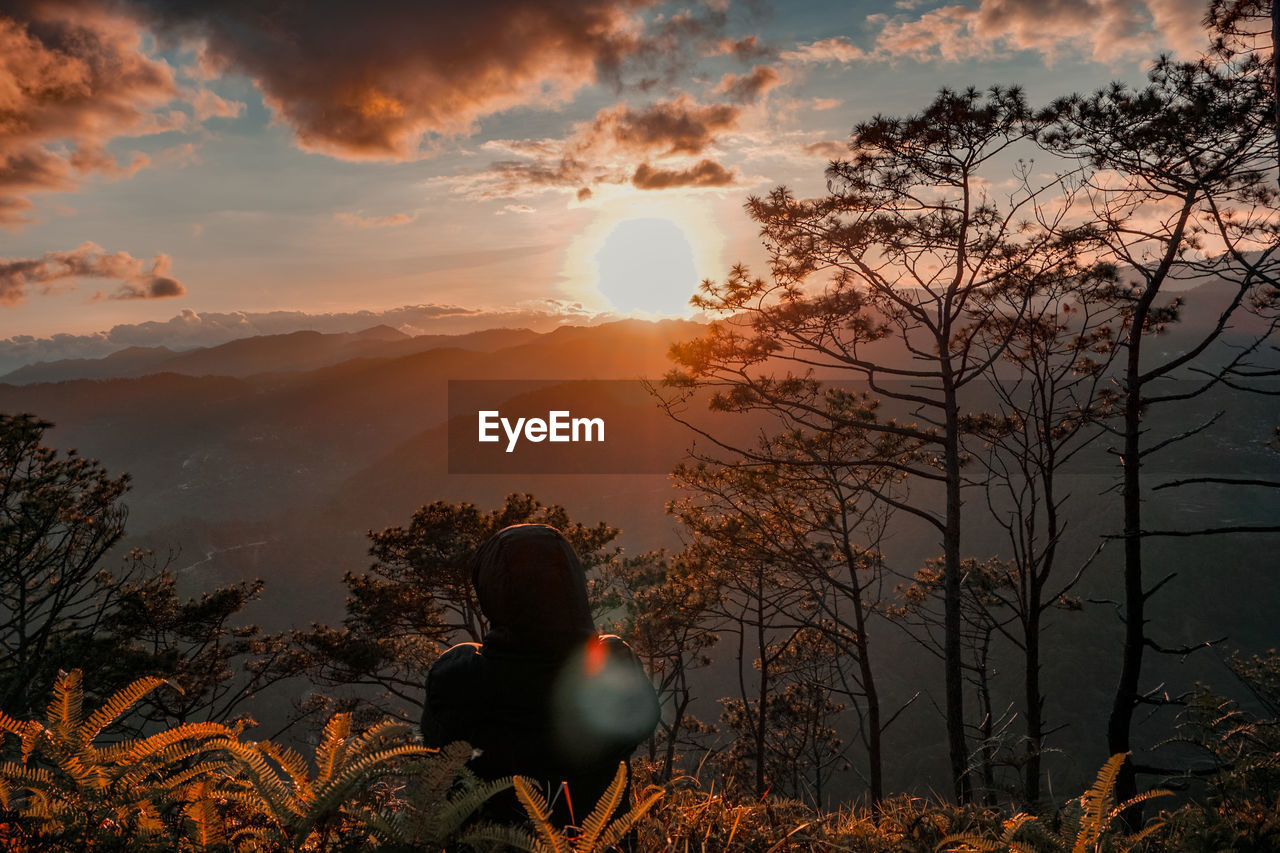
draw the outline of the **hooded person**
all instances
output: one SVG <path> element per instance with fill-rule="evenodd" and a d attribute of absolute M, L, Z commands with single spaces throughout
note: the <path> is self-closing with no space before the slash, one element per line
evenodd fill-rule
<path fill-rule="evenodd" d="M 597 633 L 591 616 L 583 567 L 569 542 L 556 528 L 539 524 L 522 524 L 504 528 L 480 546 L 473 569 L 473 587 L 489 627 L 482 643 L 456 644 L 437 659 L 428 673 L 423 733 L 428 746 L 465 740 L 479 751 L 468 766 L 481 778 L 492 779 L 518 774 L 536 783 L 553 807 L 553 818 L 561 825 L 580 825 L 634 749 L 651 735 L 660 717 L 655 689 L 627 644 L 616 636 Z M 520 822 L 527 818 L 511 790 L 495 798 L 484 811 L 489 819 Z"/>

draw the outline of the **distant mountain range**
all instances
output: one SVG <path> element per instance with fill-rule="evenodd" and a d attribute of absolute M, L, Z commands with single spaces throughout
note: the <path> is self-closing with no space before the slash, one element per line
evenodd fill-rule
<path fill-rule="evenodd" d="M 496 329 L 460 335 L 425 335 L 412 337 L 383 324 L 353 333 L 326 333 L 307 331 L 243 338 L 219 345 L 177 352 L 167 347 L 129 347 L 100 359 L 68 359 L 28 364 L 0 377 L 0 382 L 18 385 L 81 379 L 107 379 L 126 378 L 166 372 L 194 376 L 208 375 L 246 377 L 256 374 L 310 370 L 357 358 L 393 358 L 442 347 L 488 352 L 532 341 L 539 334 L 527 329 Z"/>

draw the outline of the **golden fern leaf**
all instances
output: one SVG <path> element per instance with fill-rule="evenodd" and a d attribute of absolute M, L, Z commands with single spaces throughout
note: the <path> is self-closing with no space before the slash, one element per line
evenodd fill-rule
<path fill-rule="evenodd" d="M 53 775 L 49 770 L 9 761 L 0 763 L 0 778 L 16 783 L 25 784 L 35 783 L 44 784 L 52 783 Z"/>
<path fill-rule="evenodd" d="M 1112 808 L 1106 818 L 1108 823 L 1118 817 L 1130 808 L 1141 804 L 1149 800 L 1165 796 L 1172 796 L 1173 792 L 1163 789 L 1152 789 L 1141 793 Z"/>
<path fill-rule="evenodd" d="M 218 760 L 214 761 L 202 761 L 165 779 L 164 783 L 165 787 L 171 790 L 177 790 L 193 782 L 200 783 L 203 777 L 217 777 L 231 774 L 231 766 L 227 761 Z"/>
<path fill-rule="evenodd" d="M 305 814 L 305 810 L 282 782 L 278 775 L 255 744 L 245 744 L 236 739 L 219 739 L 210 744 L 224 750 L 240 763 L 253 789 L 259 796 L 266 811 L 281 826 L 291 824 L 296 818 Z"/>
<path fill-rule="evenodd" d="M 466 764 L 472 756 L 472 748 L 464 742 L 455 742 L 433 751 L 432 756 L 420 763 L 422 767 L 407 766 L 405 771 L 413 771 L 415 799 L 421 802 L 437 803 L 446 801 L 457 779 L 461 776 L 468 780 L 474 780 L 474 776 L 466 770 Z M 507 787 L 511 784 L 508 778 Z"/>
<path fill-rule="evenodd" d="M 286 747 L 282 747 L 271 741 L 262 741 L 258 743 L 259 749 L 269 757 L 287 773 L 292 783 L 295 795 L 300 801 L 308 802 L 314 799 L 315 794 L 309 778 L 309 769 L 305 760 L 295 751 Z"/>
<path fill-rule="evenodd" d="M 139 832 L 145 835 L 154 835 L 164 831 L 164 824 L 156 807 L 147 799 L 130 807 L 134 814 L 134 824 Z"/>
<path fill-rule="evenodd" d="M 372 726 L 351 741 L 348 747 L 348 755 L 355 755 L 366 751 L 382 749 L 392 743 L 413 737 L 416 733 L 415 727 L 398 720 L 386 719 Z"/>
<path fill-rule="evenodd" d="M 22 739 L 26 737 L 28 728 L 33 727 L 40 728 L 39 724 L 33 721 L 19 721 L 0 710 L 0 732 L 5 732 L 13 734 Z"/>
<path fill-rule="evenodd" d="M 1164 826 L 1164 819 L 1157 818 L 1151 821 L 1139 831 L 1126 837 L 1125 842 L 1127 849 L 1135 849 L 1141 842 Z"/>
<path fill-rule="evenodd" d="M 225 842 L 225 833 L 223 821 L 209 793 L 207 783 L 196 784 L 196 797 L 183 808 L 183 814 L 189 825 L 187 834 L 197 845 L 197 850 L 203 851 L 221 845 Z"/>
<path fill-rule="evenodd" d="M 326 723 L 321 740 L 316 752 L 316 761 L 318 768 L 316 779 L 317 787 L 328 781 L 345 762 L 345 742 L 350 733 L 351 717 L 350 713 L 337 713 Z"/>
<path fill-rule="evenodd" d="M 125 766 L 134 766 L 148 761 L 166 765 L 173 764 L 209 747 L 215 741 L 235 739 L 231 729 L 219 723 L 188 723 L 164 730 L 142 739 L 105 747 L 96 751 L 96 757 L 101 763 Z"/>
<path fill-rule="evenodd" d="M 592 850 L 621 801 L 625 792 L 627 780 L 627 767 L 625 762 L 620 762 L 614 777 L 582 824 L 582 834 L 575 844 L 579 849 Z"/>
<path fill-rule="evenodd" d="M 316 786 L 316 795 L 308 810 L 307 827 L 331 812 L 350 796 L 353 789 L 370 775 L 381 772 L 391 772 L 393 768 L 386 766 L 394 759 L 406 757 L 420 757 L 429 753 L 428 748 L 411 744 L 395 747 L 367 755 L 344 768 L 338 776 Z"/>
<path fill-rule="evenodd" d="M 68 672 L 60 670 L 55 683 L 54 690 L 47 712 L 49 726 L 56 733 L 57 737 L 65 742 L 70 742 L 76 732 L 82 724 L 83 698 L 82 673 L 78 668 Z"/>
<path fill-rule="evenodd" d="M 513 781 L 516 793 L 537 833 L 536 846 L 537 851 L 550 851 L 554 853 L 573 853 L 566 839 L 550 822 L 550 814 L 549 807 L 545 799 L 528 780 L 520 776 L 516 776 Z"/>
<path fill-rule="evenodd" d="M 1073 846 L 1073 853 L 1085 853 L 1096 846 L 1098 841 L 1107 826 L 1105 822 L 1109 804 L 1113 798 L 1116 782 L 1122 766 L 1127 757 L 1127 753 L 1117 753 L 1109 758 L 1100 770 L 1093 785 L 1081 798 L 1082 812 L 1080 827 Z"/>
<path fill-rule="evenodd" d="M 81 728 L 81 735 L 86 743 L 91 742 L 108 726 L 154 689 L 166 683 L 164 679 L 153 677 L 144 677 L 136 680 L 124 688 L 114 693 L 104 704 L 91 714 L 89 718 Z"/>
<path fill-rule="evenodd" d="M 625 814 L 613 821 L 605 831 L 599 845 L 601 851 L 607 850 L 620 842 L 623 836 L 663 798 L 665 792 L 661 789 L 654 789 L 639 803 Z"/>
<path fill-rule="evenodd" d="M 978 853 L 995 853 L 1003 848 L 1007 849 L 1007 845 L 970 833 L 959 833 L 945 836 L 934 849 L 941 850 L 948 845 L 963 845 L 962 848 L 949 847 L 948 850 Z"/>

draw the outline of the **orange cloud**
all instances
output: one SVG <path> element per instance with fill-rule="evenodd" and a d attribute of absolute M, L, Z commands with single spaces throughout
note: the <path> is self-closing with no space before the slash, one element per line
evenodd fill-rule
<path fill-rule="evenodd" d="M 519 106 L 567 103 L 582 87 L 602 80 L 618 84 L 629 67 L 644 71 L 681 64 L 685 46 L 707 42 L 724 26 L 725 12 L 713 8 L 644 20 L 641 13 L 658 0 L 504 0 L 451 4 L 445 9 L 434 3 L 376 3 L 355 7 L 341 0 L 265 0 L 250 3 L 156 2 L 129 0 L 157 31 L 204 39 L 200 65 L 209 72 L 246 74 L 258 85 L 268 106 L 292 127 L 299 146 L 346 159 L 415 159 L 436 137 L 470 133 L 479 119 Z"/>
<path fill-rule="evenodd" d="M 636 111 L 622 104 L 600 111 L 578 144 L 581 150 L 601 147 L 602 143 L 612 142 L 621 149 L 635 153 L 684 154 L 696 155 L 712 144 L 717 134 L 736 126 L 741 110 L 730 104 L 699 105 L 685 94 L 673 100 L 656 103 Z"/>
<path fill-rule="evenodd" d="M 593 184 L 629 184 L 648 189 L 684 186 L 718 186 L 733 183 L 736 177 L 709 159 L 685 169 L 655 169 L 647 164 L 653 158 L 702 156 L 723 132 L 736 128 L 742 109 L 732 104 L 700 104 L 685 94 L 673 99 L 635 108 L 622 104 L 600 110 L 592 120 L 579 124 L 565 139 L 492 140 L 482 147 L 508 153 L 521 158 L 496 161 L 483 170 L 451 180 L 455 191 L 478 198 L 502 198 L 533 194 L 549 188 L 572 189 L 580 202 L 591 197 Z M 632 166 L 638 158 L 645 162 L 639 171 Z M 707 163 L 721 171 L 713 175 Z"/>
<path fill-rule="evenodd" d="M 804 145 L 801 150 L 807 155 L 820 156 L 829 160 L 836 160 L 845 157 L 849 154 L 848 145 L 832 140 L 824 140 Z"/>
<path fill-rule="evenodd" d="M 751 35 L 735 40 L 726 38 L 717 41 L 711 51 L 711 55 L 731 55 L 743 63 L 769 58 L 775 55 L 774 49 L 764 45 L 760 44 L 756 35 Z"/>
<path fill-rule="evenodd" d="M 726 96 L 735 103 L 746 104 L 754 102 L 781 84 L 781 77 L 775 69 L 766 65 L 756 65 L 749 73 L 741 75 L 725 74 L 714 90 L 715 94 Z"/>
<path fill-rule="evenodd" d="M 405 213 L 399 213 L 377 217 L 367 217 L 363 215 L 361 210 L 354 213 L 346 212 L 339 212 L 334 215 L 335 220 L 358 228 L 392 227 L 410 223 L 418 219 L 418 211 L 411 214 Z"/>
<path fill-rule="evenodd" d="M 737 181 L 737 173 L 712 160 L 705 159 L 686 169 L 665 169 L 652 167 L 647 163 L 642 163 L 636 170 L 632 177 L 632 184 L 638 188 L 646 190 L 667 189 L 677 187 L 715 187 L 731 185 Z"/>
<path fill-rule="evenodd" d="M 32 203 L 28 197 L 33 192 L 75 190 L 81 178 L 96 173 L 112 178 L 128 177 L 150 161 L 137 153 L 124 165 L 106 152 L 105 146 L 112 138 L 162 132 L 185 120 L 185 115 L 159 115 L 154 110 L 177 95 L 170 67 L 143 54 L 136 26 L 89 7 L 75 10 L 39 3 L 25 17 L 0 15 L 0 225 L 22 224 Z"/>
<path fill-rule="evenodd" d="M 958 61 L 989 58 L 1013 51 L 1035 51 L 1051 62 L 1063 54 L 1083 50 L 1098 62 L 1111 63 L 1123 58 L 1149 58 L 1161 45 L 1183 56 L 1192 56 L 1209 45 L 1201 24 L 1206 4 L 1201 0 L 980 0 L 943 6 L 915 15 L 870 15 L 867 21 L 880 29 L 870 50 L 861 48 L 844 36 L 804 44 L 780 54 L 782 61 L 801 64 L 888 61 L 899 59 Z M 899 10 L 913 9 L 916 3 L 898 3 Z"/>
<path fill-rule="evenodd" d="M 22 301 L 32 287 L 39 287 L 42 293 L 50 293 L 58 282 L 80 278 L 115 279 L 121 282 L 119 289 L 104 298 L 117 299 L 141 299 L 174 297 L 186 294 L 186 288 L 170 275 L 171 261 L 168 255 L 160 254 L 155 257 L 149 270 L 144 269 L 143 262 L 126 252 L 107 253 L 100 247 L 89 241 L 73 250 L 47 252 L 40 258 L 18 259 L 0 259 L 0 304 L 13 305 Z"/>

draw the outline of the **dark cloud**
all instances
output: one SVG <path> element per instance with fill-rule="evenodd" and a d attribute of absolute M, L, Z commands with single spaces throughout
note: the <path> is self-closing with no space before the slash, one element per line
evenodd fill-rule
<path fill-rule="evenodd" d="M 478 120 L 517 106 L 564 104 L 582 87 L 602 80 L 622 87 L 630 70 L 642 73 L 680 63 L 690 47 L 718 37 L 726 13 L 713 8 L 667 16 L 645 15 L 658 0 L 490 0 L 468 3 L 395 0 L 354 5 L 344 0 L 229 0 L 219 1 L 127 0 L 155 28 L 164 33 L 203 40 L 205 65 L 213 72 L 247 74 L 259 86 L 268 105 L 291 126 L 301 147 L 345 158 L 414 159 L 433 136 L 470 133 Z"/>
<path fill-rule="evenodd" d="M 34 287 L 45 293 L 51 292 L 60 282 L 83 278 L 120 280 L 120 289 L 106 298 L 119 299 L 144 299 L 180 296 L 187 292 L 180 282 L 169 276 L 171 261 L 167 255 L 161 254 L 154 257 L 150 270 L 144 270 L 143 262 L 126 252 L 107 253 L 94 243 L 85 243 L 73 250 L 47 252 L 40 258 L 18 259 L 0 259 L 0 305 L 13 305 L 22 301 Z"/>
<path fill-rule="evenodd" d="M 550 188 L 575 189 L 579 202 L 591 196 L 591 185 L 635 183 L 635 161 L 642 160 L 651 174 L 654 170 L 646 164 L 652 159 L 671 157 L 682 159 L 703 154 L 723 132 L 736 128 L 742 109 L 732 103 L 700 104 L 685 94 L 675 98 L 638 108 L 620 104 L 599 111 L 591 121 L 578 125 L 567 138 L 559 140 L 495 140 L 486 144 L 487 149 L 505 151 L 523 158 L 496 161 L 480 172 L 468 174 L 453 182 L 457 191 L 481 198 L 500 198 L 532 194 Z M 703 164 L 684 171 L 658 170 L 666 176 L 697 172 L 705 178 L 711 177 Z M 712 185 L 716 184 L 673 180 L 667 186 Z M 658 182 L 647 188 L 659 188 Z"/>
<path fill-rule="evenodd" d="M 586 137 L 586 147 L 598 147 L 600 138 L 608 139 L 624 150 L 638 154 L 699 154 L 715 140 L 717 134 L 735 127 L 740 116 L 739 108 L 730 104 L 700 105 L 685 94 L 673 100 L 656 103 L 637 110 L 621 104 L 598 113 Z"/>
<path fill-rule="evenodd" d="M 151 276 L 139 282 L 125 284 L 115 293 L 107 298 L 121 300 L 167 298 L 185 295 L 186 289 L 181 283 L 174 279 L 163 276 Z"/>
<path fill-rule="evenodd" d="M 766 65 L 756 65 L 750 72 L 743 75 L 725 74 L 715 89 L 715 94 L 723 95 L 736 103 L 744 104 L 753 103 L 769 91 L 781 84 L 781 77 L 775 69 Z"/>
<path fill-rule="evenodd" d="M 705 159 L 686 169 L 671 169 L 655 168 L 644 162 L 636 170 L 632 177 L 632 184 L 638 188 L 646 190 L 666 189 L 678 187 L 714 187 L 731 185 L 737 181 L 737 173 L 710 159 Z"/>

